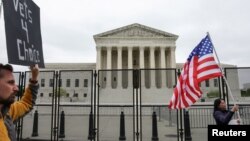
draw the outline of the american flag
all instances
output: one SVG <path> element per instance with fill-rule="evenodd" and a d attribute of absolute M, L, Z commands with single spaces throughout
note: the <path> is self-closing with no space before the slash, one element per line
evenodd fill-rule
<path fill-rule="evenodd" d="M 199 83 L 205 80 L 216 77 L 222 76 L 222 75 L 221 71 L 214 58 L 213 53 L 213 45 L 210 39 L 209 35 L 207 35 L 193 50 L 189 56 L 186 63 L 185 63 L 180 76 L 179 76 L 177 84 L 174 90 L 173 96 L 172 97 L 169 103 L 169 109 L 179 109 L 186 108 L 193 104 L 201 97 L 202 93 L 201 89 L 200 91 Z"/>

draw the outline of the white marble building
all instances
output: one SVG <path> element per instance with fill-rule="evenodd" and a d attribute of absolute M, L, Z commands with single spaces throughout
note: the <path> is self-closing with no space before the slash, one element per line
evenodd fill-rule
<path fill-rule="evenodd" d="M 172 96 L 173 88 L 176 79 L 175 68 L 182 68 L 182 64 L 176 64 L 175 54 L 177 35 L 159 30 L 136 23 L 95 35 L 94 38 L 96 44 L 97 58 L 96 63 L 89 64 L 83 63 L 76 64 L 64 63 L 57 63 L 46 64 L 46 70 L 97 70 L 99 75 L 98 75 L 100 103 L 104 104 L 115 103 L 132 104 L 134 91 L 133 86 L 133 69 L 143 69 L 140 74 L 141 78 L 141 92 L 137 92 L 141 95 L 142 104 L 159 104 L 163 103 L 166 104 Z M 67 94 L 65 95 L 63 100 L 67 101 L 88 102 L 90 101 L 90 96 L 92 91 L 90 86 L 92 81 L 91 73 L 78 71 L 74 72 L 66 72 L 61 73 L 61 85 Z M 207 93 L 211 91 L 218 90 L 218 79 L 212 79 L 201 84 L 201 88 L 204 93 Z M 45 86 L 40 88 L 40 101 L 42 102 L 48 100 L 51 94 L 44 94 L 47 93 L 51 93 L 53 89 L 49 86 Z M 45 73 L 41 75 L 41 82 L 46 80 L 45 84 L 50 84 L 52 80 L 48 74 Z M 239 82 L 236 80 L 234 86 L 239 88 Z M 237 78 L 237 71 L 233 78 L 233 79 Z"/>
<path fill-rule="evenodd" d="M 127 69 L 150 68 L 176 68 L 175 54 L 176 42 L 178 36 L 173 34 L 162 31 L 142 25 L 138 24 L 133 24 L 127 26 L 116 29 L 95 35 L 94 36 L 95 41 L 96 45 L 97 55 L 96 69 Z"/>
<path fill-rule="evenodd" d="M 61 87 L 60 91 L 61 95 L 61 101 L 66 102 L 82 102 L 89 103 L 91 98 L 92 88 L 92 70 L 95 69 L 95 63 L 49 63 L 45 64 L 45 69 L 40 71 L 39 78 L 40 87 L 37 101 L 41 103 L 51 102 L 52 98 L 52 94 L 55 89 L 53 89 L 53 84 Z M 58 74 L 57 76 L 55 72 L 61 70 Z M 58 92 L 59 94 L 59 90 L 57 90 Z M 57 82 L 55 81 L 58 80 Z"/>
<path fill-rule="evenodd" d="M 139 24 L 133 24 L 102 33 L 93 36 L 96 44 L 97 56 L 96 69 L 99 70 L 122 69 L 130 69 L 130 71 L 124 72 L 119 71 L 115 72 L 107 71 L 101 73 L 100 78 L 100 83 L 101 87 L 100 91 L 104 96 L 101 95 L 100 101 L 104 103 L 131 103 L 132 101 L 133 88 L 132 86 L 133 82 L 132 77 L 133 74 L 131 69 L 145 69 L 176 68 L 175 50 L 176 46 L 177 35 L 172 34 Z M 175 77 L 174 76 L 174 71 L 158 70 L 159 71 L 151 70 L 146 70 L 141 72 L 141 79 L 142 101 L 148 103 L 162 103 L 169 99 L 171 95 Z M 169 96 L 165 96 L 167 92 Z M 117 98 L 112 101 L 115 96 Z"/>

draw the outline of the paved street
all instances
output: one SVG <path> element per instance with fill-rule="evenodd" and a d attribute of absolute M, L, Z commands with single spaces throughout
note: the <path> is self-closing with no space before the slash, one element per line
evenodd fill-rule
<path fill-rule="evenodd" d="M 81 141 L 87 141 L 88 134 L 89 116 L 85 110 L 86 113 L 82 112 L 83 113 L 72 114 L 72 110 L 70 114 L 67 114 L 67 109 L 65 109 L 65 136 L 64 140 Z M 99 118 L 99 141 L 119 141 L 120 125 L 120 114 L 114 114 L 120 111 L 113 110 L 117 112 L 111 112 L 104 114 L 105 110 L 99 113 L 103 113 Z M 177 126 L 174 122 L 170 124 L 167 119 L 161 118 L 160 120 L 158 116 L 158 123 L 157 121 L 158 129 L 158 133 L 159 141 L 177 141 Z M 39 114 L 39 125 L 38 132 L 39 136 L 32 139 L 50 139 L 51 125 L 51 115 L 43 113 Z M 151 141 L 152 135 L 152 115 L 146 115 L 142 117 L 142 141 Z M 23 138 L 31 138 L 32 131 L 33 125 L 33 116 L 30 112 L 24 119 Z M 133 141 L 133 116 L 126 115 L 125 111 L 125 121 L 126 141 Z M 206 128 L 191 128 L 192 138 L 193 141 L 206 141 L 207 137 L 207 132 Z M 127 110 L 128 112 L 132 110 Z M 172 117 L 175 118 L 177 117 Z"/>

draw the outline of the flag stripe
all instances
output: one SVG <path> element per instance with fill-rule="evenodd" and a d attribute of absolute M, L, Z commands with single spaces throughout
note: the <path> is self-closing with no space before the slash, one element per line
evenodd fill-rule
<path fill-rule="evenodd" d="M 218 64 L 217 66 L 216 62 L 212 61 L 207 61 L 209 62 L 205 62 L 201 64 L 199 64 L 197 69 L 198 71 L 202 69 L 206 69 L 204 70 L 208 69 L 210 69 L 205 67 L 207 67 L 216 66 L 214 67 L 218 68 Z"/>
<path fill-rule="evenodd" d="M 220 68 L 219 70 L 217 65 L 210 65 L 212 66 L 208 66 L 201 69 L 196 72 L 201 75 L 203 73 L 205 73 L 211 70 L 216 70 L 220 71 Z"/>
<path fill-rule="evenodd" d="M 197 78 L 200 79 L 201 77 L 205 77 L 206 75 L 210 75 L 214 73 L 219 73 L 220 71 L 220 69 L 211 69 L 207 71 L 203 71 L 203 72 L 198 74 Z"/>
<path fill-rule="evenodd" d="M 205 55 L 199 58 L 199 63 L 203 63 L 203 62 L 206 62 L 210 60 L 210 61 L 215 61 L 214 58 L 213 54 L 207 54 L 207 55 Z M 211 60 L 210 59 L 211 59 Z"/>
<path fill-rule="evenodd" d="M 219 77 L 221 76 L 221 72 L 217 72 L 219 73 L 215 73 L 213 74 L 207 75 L 198 79 L 199 82 L 201 82 L 208 79 L 212 78 Z"/>

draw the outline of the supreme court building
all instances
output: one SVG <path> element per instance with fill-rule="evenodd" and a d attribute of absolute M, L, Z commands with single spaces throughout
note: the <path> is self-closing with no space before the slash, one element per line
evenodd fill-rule
<path fill-rule="evenodd" d="M 176 83 L 176 75 L 175 68 L 182 68 L 182 64 L 176 64 L 176 56 L 175 52 L 176 48 L 177 35 L 136 23 L 95 35 L 94 38 L 96 45 L 96 63 L 61 63 L 57 64 L 53 63 L 45 64 L 47 69 L 72 69 L 97 70 L 98 74 L 98 90 L 100 102 L 104 104 L 117 103 L 132 104 L 134 95 L 133 82 L 133 78 L 137 77 L 135 74 L 140 76 L 140 91 L 142 104 L 156 104 L 167 103 L 173 95 L 173 88 Z M 91 73 L 87 72 L 65 72 L 65 74 L 60 81 L 60 85 L 67 91 L 66 101 L 71 101 L 82 102 L 90 102 L 91 87 L 92 80 Z M 214 79 L 208 80 L 200 85 L 201 89 L 205 93 L 212 91 L 219 91 L 218 78 Z M 41 74 L 41 84 L 46 82 L 51 83 L 47 75 Z M 49 86 L 44 85 L 39 91 L 41 93 L 48 93 Z M 44 94 L 40 99 L 42 101 L 47 101 L 44 99 L 49 99 L 48 95 Z M 238 92 L 239 81 L 235 79 L 235 86 Z M 132 73 L 137 69 L 141 69 L 140 74 Z M 228 65 L 226 66 L 236 67 L 232 65 Z M 73 84 L 70 85 L 71 80 Z"/>
<path fill-rule="evenodd" d="M 97 56 L 96 69 L 130 69 L 149 68 L 153 69 L 158 68 L 175 68 L 176 66 L 175 56 L 176 42 L 178 36 L 173 34 L 162 31 L 142 25 L 138 24 L 133 24 L 127 26 L 116 29 L 95 35 L 94 34 L 94 39 L 96 44 Z"/>
<path fill-rule="evenodd" d="M 166 102 L 167 98 L 166 93 L 169 92 L 169 96 L 172 96 L 172 91 L 174 83 L 175 76 L 173 75 L 175 74 L 173 70 L 154 70 L 157 69 L 176 68 L 176 61 L 175 57 L 176 41 L 179 36 L 166 32 L 162 31 L 136 23 L 109 31 L 95 35 L 94 34 L 94 38 L 96 45 L 97 55 L 96 70 L 112 70 L 116 69 L 121 70 L 128 69 L 131 71 L 101 71 L 99 79 L 100 80 L 101 90 L 102 93 L 109 93 L 110 97 L 102 97 L 104 103 L 110 101 L 109 98 L 116 97 L 121 97 L 121 100 L 115 99 L 119 102 L 124 102 L 126 103 L 131 101 L 131 95 L 127 95 L 128 90 L 132 90 L 133 78 L 133 73 L 132 69 L 147 69 L 141 71 L 141 88 L 143 95 L 142 99 L 147 103 L 159 102 L 159 98 L 162 102 Z M 110 92 L 115 91 L 112 93 Z"/>

